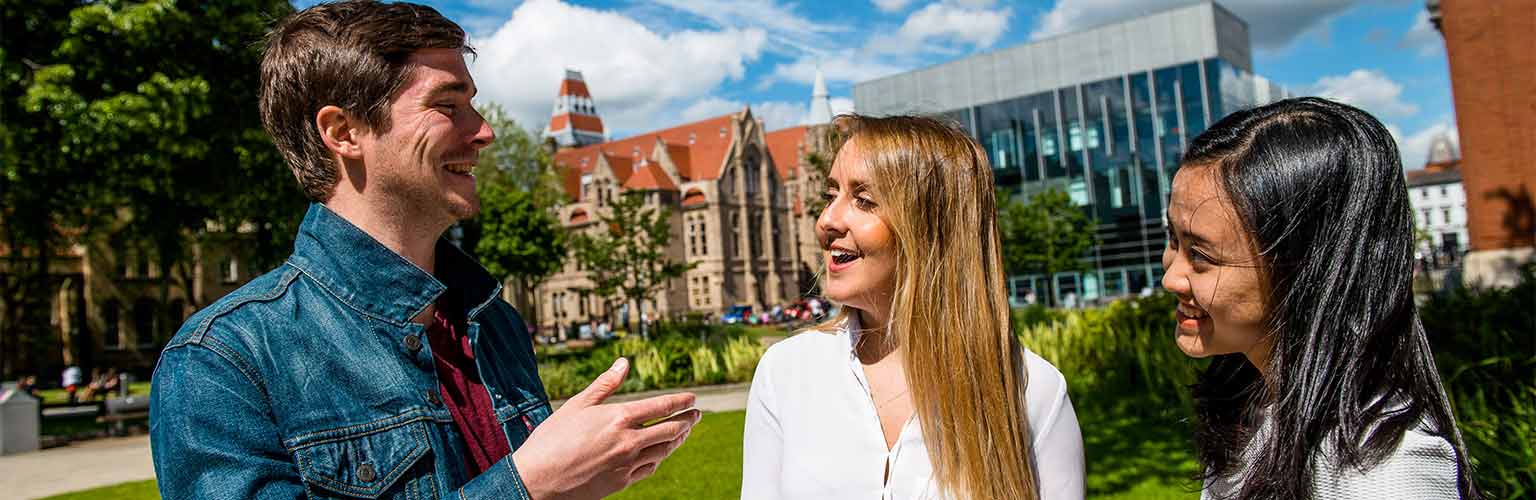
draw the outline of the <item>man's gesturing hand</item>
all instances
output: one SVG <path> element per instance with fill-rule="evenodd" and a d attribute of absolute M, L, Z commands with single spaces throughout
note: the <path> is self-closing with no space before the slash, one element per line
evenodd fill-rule
<path fill-rule="evenodd" d="M 596 499 L 614 493 L 654 472 L 660 461 L 670 455 L 685 439 L 701 415 L 697 410 L 674 414 L 693 407 L 695 396 L 690 393 L 673 394 L 625 403 L 602 404 L 621 384 L 629 368 L 628 361 L 620 357 L 610 369 L 598 377 L 585 389 L 570 399 L 534 430 L 525 443 L 513 453 L 512 460 L 532 497 L 538 500 L 557 499 Z M 643 424 L 669 416 L 673 417 L 650 426 Z"/>

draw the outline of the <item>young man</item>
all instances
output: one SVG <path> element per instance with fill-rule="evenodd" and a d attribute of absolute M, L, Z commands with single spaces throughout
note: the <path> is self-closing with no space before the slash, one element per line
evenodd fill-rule
<path fill-rule="evenodd" d="M 152 450 L 163 498 L 599 498 L 645 477 L 684 440 L 698 416 L 690 393 L 622 404 L 601 404 L 623 379 L 629 365 L 623 360 L 551 415 L 522 318 L 499 297 L 500 282 L 439 236 L 454 223 L 478 213 L 473 169 L 478 153 L 495 135 L 469 102 L 477 90 L 463 60 L 469 49 L 462 29 L 428 6 L 358 1 L 312 6 L 280 22 L 269 37 L 262 65 L 261 111 L 264 125 L 312 200 L 288 262 L 192 316 L 165 349 L 155 373 L 151 409 Z"/>

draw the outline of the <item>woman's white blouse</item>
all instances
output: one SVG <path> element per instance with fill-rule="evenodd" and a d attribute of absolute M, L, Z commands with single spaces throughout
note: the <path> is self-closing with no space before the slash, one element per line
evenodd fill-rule
<path fill-rule="evenodd" d="M 864 373 L 853 350 L 857 337 L 856 320 L 835 333 L 811 332 L 795 335 L 771 347 L 758 364 L 750 392 L 745 424 L 742 499 L 939 499 L 939 495 L 916 416 L 906 422 L 894 446 L 888 451 Z M 1024 394 L 1042 500 L 1080 500 L 1084 498 L 1084 455 L 1081 434 L 1062 374 L 1048 362 L 1026 349 L 1027 386 Z M 891 464 L 888 483 L 883 480 L 887 461 Z"/>

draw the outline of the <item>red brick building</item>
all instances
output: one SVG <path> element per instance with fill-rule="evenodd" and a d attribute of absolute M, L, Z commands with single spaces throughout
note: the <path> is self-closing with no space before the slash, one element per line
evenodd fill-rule
<path fill-rule="evenodd" d="M 1532 208 L 1536 190 L 1536 0 L 1428 0 L 1427 9 L 1445 41 L 1462 150 L 1461 169 L 1466 196 L 1470 253 L 1467 258 L 1465 275 L 1468 283 L 1500 286 L 1510 284 L 1519 276 L 1513 271 L 1522 262 L 1531 260 L 1536 242 L 1536 208 Z"/>

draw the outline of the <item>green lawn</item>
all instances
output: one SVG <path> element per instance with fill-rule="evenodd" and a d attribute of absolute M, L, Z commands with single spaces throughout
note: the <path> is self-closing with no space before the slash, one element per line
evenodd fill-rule
<path fill-rule="evenodd" d="M 1191 500 L 1199 497 L 1190 486 L 1179 481 L 1195 469 L 1187 450 L 1179 447 L 1182 440 L 1166 426 L 1155 425 L 1112 411 L 1100 413 L 1100 408 L 1086 406 L 1079 412 L 1088 453 L 1090 498 L 1114 500 Z M 612 497 L 623 500 L 670 499 L 730 499 L 739 497 L 744 411 L 707 414 L 694 430 L 687 443 L 665 462 L 653 476 Z M 123 484 L 53 497 L 47 500 L 119 500 L 156 499 L 155 483 L 151 480 Z"/>
<path fill-rule="evenodd" d="M 55 388 L 53 389 L 39 390 L 39 394 L 42 404 L 60 404 L 68 402 L 68 397 L 66 391 L 61 388 Z M 146 396 L 150 394 L 151 385 L 151 381 L 138 381 L 129 384 L 130 394 L 134 396 Z M 84 389 L 83 387 L 77 391 L 77 394 L 84 395 Z M 117 397 L 115 391 L 112 397 Z"/>
<path fill-rule="evenodd" d="M 88 490 L 49 497 L 42 500 L 157 500 L 159 497 L 154 480 L 144 480 Z"/>

